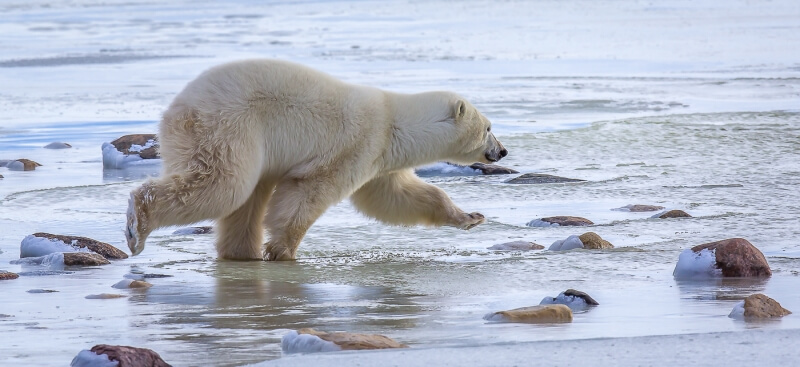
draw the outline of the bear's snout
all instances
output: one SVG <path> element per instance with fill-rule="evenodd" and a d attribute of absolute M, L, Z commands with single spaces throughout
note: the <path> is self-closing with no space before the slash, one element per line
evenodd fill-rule
<path fill-rule="evenodd" d="M 491 162 L 496 162 L 508 155 L 508 150 L 498 141 L 495 139 L 493 140 L 498 144 L 491 149 L 487 150 L 484 155 L 487 160 Z"/>

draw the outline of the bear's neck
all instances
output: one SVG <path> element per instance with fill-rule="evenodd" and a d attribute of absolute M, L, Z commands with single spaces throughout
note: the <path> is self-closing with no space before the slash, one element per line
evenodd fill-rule
<path fill-rule="evenodd" d="M 446 154 L 449 148 L 449 142 L 452 138 L 447 132 L 447 124 L 451 124 L 452 114 L 450 109 L 452 94 L 445 92 L 429 92 L 417 94 L 400 94 L 392 93 L 390 100 L 393 119 L 390 134 L 390 148 L 386 151 L 385 162 L 389 170 L 409 168 L 432 163 L 446 159 Z"/>

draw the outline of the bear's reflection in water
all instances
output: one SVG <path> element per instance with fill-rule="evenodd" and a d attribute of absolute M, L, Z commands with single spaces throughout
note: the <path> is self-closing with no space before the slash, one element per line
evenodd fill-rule
<path fill-rule="evenodd" d="M 209 277 L 191 276 L 191 282 L 176 277 L 158 279 L 151 288 L 132 294 L 130 298 L 131 313 L 136 315 L 139 320 L 134 323 L 149 329 L 148 339 L 177 340 L 207 345 L 208 355 L 197 356 L 197 348 L 191 348 L 193 355 L 190 359 L 205 358 L 213 365 L 252 363 L 280 356 L 280 338 L 289 330 L 310 327 L 322 330 L 387 334 L 387 329 L 409 329 L 415 327 L 417 318 L 422 316 L 424 307 L 416 304 L 414 295 L 405 295 L 391 288 L 318 283 L 309 277 L 315 277 L 314 264 L 216 261 L 208 273 Z M 163 353 L 181 355 L 189 351 L 175 349 Z"/>

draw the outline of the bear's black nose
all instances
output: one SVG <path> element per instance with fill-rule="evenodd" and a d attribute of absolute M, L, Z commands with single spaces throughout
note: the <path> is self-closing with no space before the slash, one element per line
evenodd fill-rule
<path fill-rule="evenodd" d="M 507 156 L 508 155 L 508 151 L 504 148 L 500 151 L 500 156 L 503 157 Z"/>

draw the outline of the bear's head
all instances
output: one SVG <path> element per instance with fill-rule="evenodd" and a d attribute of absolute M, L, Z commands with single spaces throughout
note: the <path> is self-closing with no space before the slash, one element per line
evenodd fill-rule
<path fill-rule="evenodd" d="M 451 103 L 452 113 L 452 123 L 458 139 L 453 140 L 450 151 L 452 155 L 448 160 L 453 163 L 468 164 L 479 162 L 487 164 L 497 162 L 509 153 L 491 132 L 491 122 L 476 109 L 472 104 L 461 98 L 457 98 Z"/>

